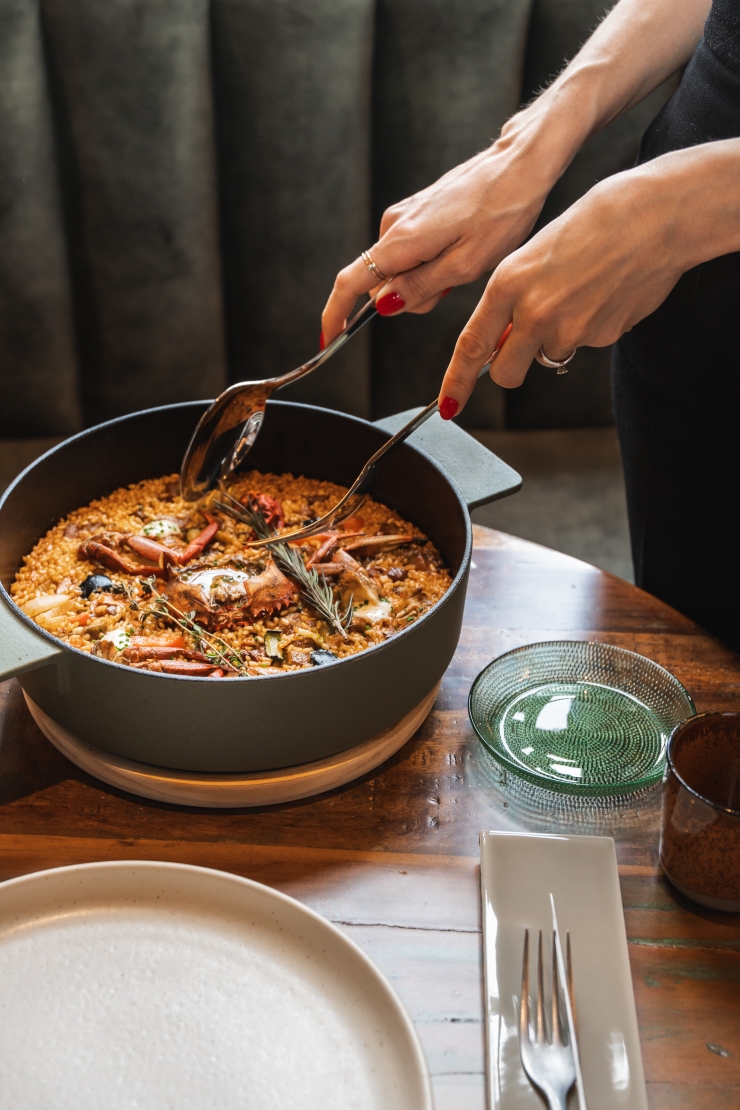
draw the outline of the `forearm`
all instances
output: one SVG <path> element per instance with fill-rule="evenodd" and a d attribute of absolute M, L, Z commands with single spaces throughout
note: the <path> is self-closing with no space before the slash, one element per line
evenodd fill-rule
<path fill-rule="evenodd" d="M 561 175 L 586 140 L 641 100 L 688 61 L 700 38 L 711 0 L 620 0 L 567 67 L 546 91 L 507 123 L 491 152 L 521 153 L 530 163 L 534 153 L 544 189 L 548 189 Z"/>
<path fill-rule="evenodd" d="M 662 243 L 654 245 L 673 261 L 680 273 L 716 257 L 740 251 L 740 138 L 701 144 L 666 154 L 605 182 L 596 188 L 606 194 L 614 189 L 618 190 L 619 203 L 640 211 L 641 219 L 660 229 Z"/>

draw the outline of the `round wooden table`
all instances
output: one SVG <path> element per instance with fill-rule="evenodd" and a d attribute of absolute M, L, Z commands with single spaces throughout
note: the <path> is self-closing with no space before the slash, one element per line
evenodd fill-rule
<path fill-rule="evenodd" d="M 623 803 L 571 800 L 537 791 L 504 774 L 476 739 L 467 717 L 467 695 L 473 678 L 491 658 L 522 644 L 552 639 L 595 639 L 631 648 L 667 667 L 687 686 L 699 709 L 740 709 L 740 659 L 670 608 L 627 583 L 572 558 L 478 526 L 466 616 L 460 644 L 430 718 L 397 755 L 360 781 L 315 799 L 263 810 L 217 811 L 178 808 L 141 800 L 102 785 L 66 761 L 43 737 L 29 716 L 16 681 L 0 685 L 0 872 L 2 878 L 69 863 L 124 858 L 172 860 L 225 869 L 270 884 L 305 902 L 342 927 L 388 975 L 419 1029 L 433 1077 L 438 1110 L 483 1110 L 485 1104 L 480 919 L 478 879 L 478 833 L 485 828 L 591 832 L 615 836 L 649 1097 L 652 1110 L 729 1110 L 740 1105 L 740 917 L 709 912 L 682 899 L 665 882 L 657 866 L 659 787 Z"/>

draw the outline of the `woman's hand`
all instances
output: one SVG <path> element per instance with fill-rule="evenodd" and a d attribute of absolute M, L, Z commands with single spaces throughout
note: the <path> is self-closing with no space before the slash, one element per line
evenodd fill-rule
<path fill-rule="evenodd" d="M 524 240 L 534 224 L 558 171 L 548 174 L 544 170 L 545 158 L 527 158 L 517 137 L 504 135 L 493 147 L 452 170 L 429 187 L 387 210 L 382 219 L 379 240 L 370 249 L 371 257 L 383 275 L 400 275 L 388 283 L 377 303 L 379 313 L 387 315 L 403 310 L 418 313 L 428 312 L 451 287 L 467 283 L 489 271 Z M 340 272 L 322 316 L 322 343 L 327 344 L 343 329 L 358 296 L 382 288 L 360 257 Z"/>
<path fill-rule="evenodd" d="M 710 0 L 619 0 L 572 62 L 546 91 L 505 125 L 498 141 L 489 149 L 450 171 L 434 184 L 388 210 L 381 221 L 380 238 L 369 250 L 378 271 L 392 278 L 383 289 L 360 257 L 339 273 L 322 317 L 322 343 L 328 343 L 342 330 L 358 296 L 383 290 L 377 302 L 379 313 L 428 312 L 451 287 L 469 282 L 489 271 L 523 242 L 534 224 L 546 195 L 586 139 L 639 101 L 686 62 L 700 39 Z M 462 400 L 467 396 L 466 387 L 459 386 Z"/>
<path fill-rule="evenodd" d="M 440 392 L 440 412 L 447 418 L 455 415 L 467 401 L 482 367 L 490 358 L 510 322 L 514 325 L 491 366 L 491 377 L 503 387 L 520 386 L 540 346 L 552 361 L 561 361 L 577 346 L 609 346 L 662 303 L 683 272 L 705 260 L 737 249 L 740 242 L 740 140 L 728 140 L 677 151 L 603 181 L 500 264 L 490 280 L 481 301 L 459 339 Z"/>

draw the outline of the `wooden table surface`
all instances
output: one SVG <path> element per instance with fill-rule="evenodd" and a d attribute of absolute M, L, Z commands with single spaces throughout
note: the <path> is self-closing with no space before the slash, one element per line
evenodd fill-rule
<path fill-rule="evenodd" d="M 595 639 L 631 648 L 666 666 L 688 687 L 699 709 L 740 709 L 740 660 L 671 609 L 625 582 L 574 559 L 488 529 L 478 528 L 463 635 L 433 711 L 415 737 L 390 761 L 360 781 L 313 800 L 263 810 L 207 811 L 148 802 L 104 786 L 75 768 L 45 740 L 32 721 L 15 681 L 0 685 L 0 879 L 69 863 L 122 858 L 170 860 L 221 868 L 269 884 L 301 900 L 337 924 L 363 948 L 389 978 L 411 1014 L 423 1042 L 434 1083 L 437 1110 L 481 1110 L 485 1107 L 480 918 L 478 883 L 478 832 L 484 828 L 591 832 L 615 836 L 650 1105 L 655 1110 L 735 1110 L 740 1104 L 740 916 L 713 913 L 688 903 L 667 885 L 657 866 L 660 788 L 633 797 L 629 804 L 561 799 L 507 778 L 477 740 L 467 717 L 467 695 L 473 678 L 490 659 L 518 645 L 551 639 Z"/>

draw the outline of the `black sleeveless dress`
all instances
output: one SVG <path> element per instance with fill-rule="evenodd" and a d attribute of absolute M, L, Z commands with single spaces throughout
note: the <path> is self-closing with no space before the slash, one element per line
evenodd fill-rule
<path fill-rule="evenodd" d="M 624 465 L 636 584 L 677 608 L 734 649 L 740 650 L 740 417 L 740 252 L 713 259 L 685 273 L 664 303 L 618 342 L 614 352 L 612 370 L 615 412 Z M 740 136 L 740 0 L 714 0 L 702 39 L 685 72 L 681 85 L 645 134 L 637 162 L 644 162 L 667 152 L 702 143 Z"/>

